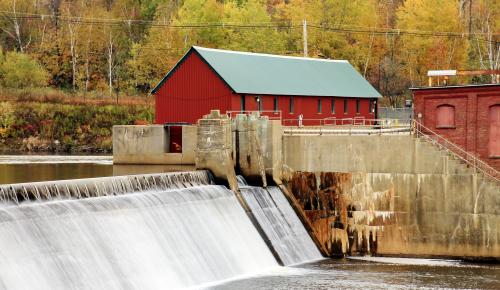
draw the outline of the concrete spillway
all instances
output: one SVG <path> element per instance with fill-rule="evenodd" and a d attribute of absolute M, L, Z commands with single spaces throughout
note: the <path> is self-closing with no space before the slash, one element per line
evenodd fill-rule
<path fill-rule="evenodd" d="M 208 185 L 212 183 L 210 174 L 206 171 L 187 171 L 189 172 L 151 174 L 81 179 L 69 180 L 63 180 L 15 184 L 7 185 L 0 185 L 0 204 L 19 204 L 28 201 L 34 201 L 39 202 L 44 200 L 67 199 L 76 199 L 94 197 L 109 196 L 134 193 L 150 189 L 160 190 L 164 189 L 183 188 L 201 185 Z"/>
<path fill-rule="evenodd" d="M 266 188 L 246 186 L 241 186 L 240 190 L 245 200 L 251 209 L 257 221 L 269 240 L 272 246 L 279 256 L 284 265 L 289 265 L 317 260 L 322 258 L 321 254 L 286 198 L 278 187 L 272 186 Z M 243 184 L 239 178 L 240 185 L 244 185 Z"/>
<path fill-rule="evenodd" d="M 19 205 L 8 203 L 0 207 L 0 289 L 167 289 L 197 286 L 262 271 L 267 268 L 278 266 L 276 261 L 231 191 L 221 186 L 201 184 L 186 188 L 167 189 L 164 184 L 142 184 L 142 190 L 134 190 L 133 194 L 111 195 L 77 199 L 50 199 L 46 201 L 25 201 Z"/>

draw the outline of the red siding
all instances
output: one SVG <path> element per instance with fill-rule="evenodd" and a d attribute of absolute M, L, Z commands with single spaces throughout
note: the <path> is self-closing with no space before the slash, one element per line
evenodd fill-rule
<path fill-rule="evenodd" d="M 213 109 L 218 109 L 223 113 L 229 110 L 236 111 L 241 111 L 241 95 L 234 93 L 218 76 L 196 53 L 192 52 L 171 75 L 169 79 L 164 83 L 156 93 L 156 123 L 161 124 L 168 122 L 185 122 L 194 123 L 204 115 L 209 113 Z M 303 125 L 318 125 L 317 120 L 334 117 L 339 119 L 360 117 L 358 118 L 374 119 L 375 115 L 369 111 L 369 99 L 360 98 L 360 112 L 356 114 L 356 98 L 347 98 L 349 107 L 348 112 L 344 114 L 343 97 L 335 97 L 335 113 L 331 113 L 331 97 L 298 96 L 294 96 L 294 113 L 289 111 L 290 96 L 278 96 L 278 110 L 282 111 L 282 118 L 296 120 L 301 113 L 304 119 Z M 247 94 L 245 98 L 245 111 L 258 111 L 256 95 Z M 262 95 L 261 98 L 263 103 L 262 110 L 274 110 L 274 95 Z M 322 99 L 322 112 L 318 113 L 318 98 Z M 317 121 L 307 121 L 307 119 L 314 119 Z"/>
<path fill-rule="evenodd" d="M 162 124 L 168 122 L 185 122 L 194 123 L 204 115 L 209 113 L 213 109 L 219 109 L 224 114 L 230 107 L 232 91 L 212 70 L 196 53 L 191 53 L 156 93 L 156 124 Z"/>
<path fill-rule="evenodd" d="M 356 98 L 350 98 L 334 97 L 335 107 L 335 112 L 331 113 L 331 103 L 332 97 L 297 96 L 293 96 L 294 107 L 294 111 L 290 113 L 289 106 L 291 96 L 281 96 L 276 96 L 278 99 L 278 108 L 282 113 L 282 119 L 287 120 L 284 125 L 296 125 L 299 114 L 302 114 L 305 121 L 302 123 L 305 125 L 318 125 L 318 120 L 328 118 L 344 119 L 347 118 L 357 118 L 374 119 L 376 114 L 369 112 L 370 99 L 360 98 L 360 112 L 356 114 Z M 262 109 L 266 111 L 270 111 L 274 110 L 274 100 L 275 96 L 271 95 L 253 95 L 247 94 L 245 97 L 245 109 L 248 111 L 254 111 L 258 110 L 257 97 L 260 96 L 263 103 Z M 232 110 L 239 111 L 241 107 L 241 96 L 236 94 L 232 99 Z M 348 112 L 344 114 L 344 99 L 348 99 Z M 321 99 L 322 106 L 322 112 L 318 113 L 318 99 Z M 307 119 L 314 119 L 314 121 L 307 121 Z"/>
<path fill-rule="evenodd" d="M 490 155 L 490 144 L 497 144 L 498 140 L 490 140 L 496 134 L 491 134 L 491 122 L 490 111 L 492 106 L 500 103 L 500 85 L 494 86 L 476 86 L 449 88 L 414 90 L 415 117 L 427 127 L 470 152 L 476 154 L 482 159 L 498 170 L 500 170 L 500 159 Z M 436 124 L 437 120 L 437 108 L 443 105 L 450 105 L 455 107 L 455 126 L 451 128 L 437 128 Z"/>

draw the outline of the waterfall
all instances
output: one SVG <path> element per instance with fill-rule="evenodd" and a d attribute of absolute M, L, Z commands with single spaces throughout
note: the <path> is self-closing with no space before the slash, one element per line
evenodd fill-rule
<path fill-rule="evenodd" d="M 245 186 L 243 182 L 239 179 L 240 190 L 243 196 L 260 226 L 268 237 L 274 249 L 278 254 L 284 265 L 288 265 L 307 262 L 320 259 L 322 256 L 295 212 L 284 195 L 278 187 L 272 186 L 266 188 Z"/>
<path fill-rule="evenodd" d="M 162 189 L 183 188 L 200 185 L 207 185 L 212 183 L 210 175 L 207 171 L 193 171 L 191 172 L 165 173 L 123 176 L 53 181 L 14 184 L 8 185 L 0 185 L 0 204 L 19 204 L 26 201 L 38 201 L 60 199 L 84 198 L 101 196 L 118 195 L 153 189 Z"/>
<path fill-rule="evenodd" d="M 277 266 L 277 262 L 239 204 L 233 192 L 222 186 L 211 185 L 201 172 L 181 175 L 157 175 L 31 184 L 2 187 L 5 205 L 0 206 L 0 289 L 166 289 L 192 287 L 262 271 Z M 277 233 L 278 237 L 294 236 L 288 243 L 304 242 L 296 237 L 297 224 L 293 221 L 284 228 L 293 233 Z M 25 200 L 18 205 L 14 200 L 20 196 Z M 251 201 L 253 195 L 246 193 L 247 199 Z M 279 209 L 283 206 L 286 201 L 279 201 Z M 268 210 L 264 209 L 260 210 L 263 214 Z"/>

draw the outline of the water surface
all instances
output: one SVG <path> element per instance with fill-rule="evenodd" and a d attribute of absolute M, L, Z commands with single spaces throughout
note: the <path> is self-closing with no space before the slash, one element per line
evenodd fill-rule
<path fill-rule="evenodd" d="M 379 262 L 345 259 L 338 260 L 334 259 L 328 259 L 313 263 L 284 268 L 258 276 L 228 282 L 223 284 L 210 287 L 210 289 L 437 289 L 500 289 L 500 265 L 471 264 L 462 262 L 424 259 L 400 259 L 400 261 L 391 261 L 391 259 L 379 258 Z"/>
<path fill-rule="evenodd" d="M 193 170 L 194 166 L 156 165 L 113 165 L 112 160 L 112 156 L 79 156 L 71 155 L 67 156 L 63 155 L 0 155 L 0 184 L 7 184 L 68 179 L 74 179 L 138 174 L 156 173 L 178 171 L 186 171 Z"/>

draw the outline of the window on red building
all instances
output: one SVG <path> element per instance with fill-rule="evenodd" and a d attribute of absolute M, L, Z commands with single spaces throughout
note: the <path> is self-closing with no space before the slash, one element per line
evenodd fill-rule
<path fill-rule="evenodd" d="M 321 114 L 322 112 L 322 102 L 321 98 L 318 98 L 317 109 L 318 113 Z"/>
<path fill-rule="evenodd" d="M 277 112 L 278 110 L 278 106 L 279 108 L 278 103 L 278 97 L 276 96 L 274 96 L 274 111 Z"/>
<path fill-rule="evenodd" d="M 441 105 L 437 107 L 436 114 L 436 128 L 455 128 L 455 107 L 451 105 Z"/>
<path fill-rule="evenodd" d="M 246 109 L 245 99 L 245 95 L 241 95 L 240 100 L 240 109 L 241 111 L 245 111 Z"/>
<path fill-rule="evenodd" d="M 489 115 L 490 122 L 489 135 L 489 157 L 500 158 L 500 104 L 490 106 Z"/>
<path fill-rule="evenodd" d="M 291 96 L 289 102 L 289 113 L 294 113 L 294 100 L 293 96 Z"/>
<path fill-rule="evenodd" d="M 344 114 L 347 114 L 348 112 L 348 100 L 346 99 L 344 99 Z"/>
<path fill-rule="evenodd" d="M 331 113 L 334 114 L 335 114 L 335 98 L 332 97 L 331 100 Z"/>
<path fill-rule="evenodd" d="M 358 97 L 356 100 L 356 113 L 359 114 L 360 112 L 360 100 Z"/>

